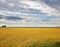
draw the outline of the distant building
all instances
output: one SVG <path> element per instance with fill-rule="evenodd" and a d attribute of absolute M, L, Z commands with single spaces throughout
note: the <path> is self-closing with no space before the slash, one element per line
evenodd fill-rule
<path fill-rule="evenodd" d="M 6 25 L 2 25 L 1 27 L 5 27 L 6 29 Z"/>

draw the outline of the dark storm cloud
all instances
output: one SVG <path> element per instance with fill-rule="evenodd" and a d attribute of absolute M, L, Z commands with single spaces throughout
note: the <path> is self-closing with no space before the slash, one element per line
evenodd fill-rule
<path fill-rule="evenodd" d="M 5 16 L 5 20 L 17 21 L 18 20 L 23 20 L 24 18 L 16 16 Z"/>

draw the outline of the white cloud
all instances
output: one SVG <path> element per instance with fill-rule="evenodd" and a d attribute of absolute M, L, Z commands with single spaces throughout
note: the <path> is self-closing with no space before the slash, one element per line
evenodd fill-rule
<path fill-rule="evenodd" d="M 4 7 L 0 8 L 3 10 L 7 9 L 5 10 L 12 11 L 21 12 L 22 11 L 21 7 L 25 8 L 26 9 L 32 8 L 33 9 L 41 10 L 43 14 L 44 13 L 47 13 L 49 15 L 53 15 L 60 16 L 60 12 L 56 9 L 51 7 L 47 4 L 45 3 L 41 0 L 39 1 L 41 2 L 37 2 L 38 0 L 37 1 L 25 0 L 13 0 L 15 1 L 9 0 L 11 1 L 5 0 L 1 0 L 1 2 L 3 2 L 7 3 L 8 5 L 9 6 L 5 5 L 8 7 L 2 8 Z M 51 3 L 51 0 L 50 1 Z M 3 3 L 3 4 L 4 4 L 5 3 Z M 1 5 L 2 5 L 2 4 L 1 3 Z"/>
<path fill-rule="evenodd" d="M 39 9 L 37 10 L 42 10 L 43 13 L 48 13 L 46 14 L 53 15 L 60 16 L 60 12 L 53 8 L 49 6 L 43 2 L 39 2 L 29 1 L 23 1 L 20 3 L 27 4 L 30 6 L 27 8 Z"/>
<path fill-rule="evenodd" d="M 4 0 L 0 0 L 0 2 L 5 3 L 7 2 Z"/>
<path fill-rule="evenodd" d="M 41 0 L 40 1 L 39 3 L 38 0 L 37 1 L 25 0 L 0 0 L 0 14 L 5 16 L 3 17 L 5 18 L 1 18 L 0 21 L 0 25 L 5 24 L 9 27 L 13 27 L 13 26 L 17 27 L 15 26 L 20 27 L 51 27 L 60 26 L 60 18 L 53 18 L 46 21 L 43 21 L 42 18 L 41 20 L 39 16 L 43 16 L 42 17 L 47 15 L 48 16 L 60 16 L 60 12 L 56 9 L 52 7 L 51 7 L 47 4 L 45 3 Z M 19 20 L 21 19 L 15 21 L 14 19 L 14 21 L 12 20 L 5 19 L 6 16 L 15 16 L 13 17 L 18 16 L 21 18 L 25 18 L 23 20 Z M 39 12 L 41 13 L 38 13 Z M 35 18 L 35 16 L 36 16 L 36 17 Z M 48 18 L 48 17 L 47 16 L 47 18 Z"/>

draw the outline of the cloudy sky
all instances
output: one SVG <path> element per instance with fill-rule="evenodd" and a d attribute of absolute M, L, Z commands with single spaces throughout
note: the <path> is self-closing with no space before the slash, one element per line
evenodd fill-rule
<path fill-rule="evenodd" d="M 3 25 L 7 25 L 7 27 L 60 27 L 60 0 L 0 0 L 0 26 Z"/>

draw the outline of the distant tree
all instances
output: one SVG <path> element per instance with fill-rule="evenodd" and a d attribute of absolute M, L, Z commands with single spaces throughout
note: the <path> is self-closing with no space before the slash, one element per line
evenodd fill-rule
<path fill-rule="evenodd" d="M 6 27 L 6 25 L 2 25 L 2 27 Z"/>

